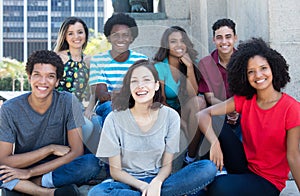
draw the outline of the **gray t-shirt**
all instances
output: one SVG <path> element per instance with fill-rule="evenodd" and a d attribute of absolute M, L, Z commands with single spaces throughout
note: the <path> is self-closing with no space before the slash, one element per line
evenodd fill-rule
<path fill-rule="evenodd" d="M 82 112 L 81 105 L 75 96 L 67 92 L 58 92 L 54 89 L 52 103 L 48 110 L 42 115 L 33 110 L 28 101 L 28 96 L 32 93 L 28 93 L 12 99 L 5 102 L 0 110 L 0 141 L 15 143 L 15 149 L 14 153 L 17 154 L 23 153 L 35 150 L 47 145 L 51 144 L 68 145 L 67 140 L 67 135 L 66 131 L 82 126 L 84 124 L 84 120 Z"/>
<path fill-rule="evenodd" d="M 151 177 L 156 175 L 161 167 L 163 153 L 166 152 L 173 154 L 179 152 L 180 128 L 180 118 L 177 112 L 171 108 L 164 106 L 159 109 L 158 117 L 152 128 L 145 133 L 140 130 L 130 110 L 118 111 L 111 112 L 107 117 L 104 123 L 104 126 L 101 135 L 96 156 L 105 158 L 121 155 L 121 159 L 122 169 L 137 178 Z"/>

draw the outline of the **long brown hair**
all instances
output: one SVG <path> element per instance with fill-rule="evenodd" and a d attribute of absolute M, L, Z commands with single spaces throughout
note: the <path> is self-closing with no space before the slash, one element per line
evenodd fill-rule
<path fill-rule="evenodd" d="M 150 70 L 153 75 L 155 82 L 158 82 L 159 80 L 158 74 L 154 66 L 154 63 L 148 60 L 139 60 L 134 63 L 129 69 L 126 74 L 123 80 L 123 85 L 119 92 L 114 92 L 112 98 L 112 104 L 113 110 L 118 110 L 116 111 L 125 110 L 128 108 L 132 108 L 135 104 L 135 101 L 132 96 L 131 94 L 130 87 L 130 83 L 132 75 L 132 72 L 137 68 L 143 66 Z M 161 88 L 159 88 L 155 93 L 154 97 L 153 98 L 153 103 L 151 107 L 152 109 L 156 109 L 162 106 L 163 97 L 161 95 Z"/>

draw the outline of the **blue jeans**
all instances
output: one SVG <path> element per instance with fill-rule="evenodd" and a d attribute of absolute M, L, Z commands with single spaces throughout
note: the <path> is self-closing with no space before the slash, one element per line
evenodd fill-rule
<path fill-rule="evenodd" d="M 101 127 L 103 127 L 104 120 L 105 120 L 107 116 L 112 110 L 112 103 L 111 101 L 107 101 L 102 103 L 99 102 L 95 109 L 96 114 L 100 116 L 101 116 L 101 119 L 102 117 L 100 124 L 101 122 Z"/>
<path fill-rule="evenodd" d="M 96 177 L 100 172 L 101 168 L 99 161 L 98 157 L 97 159 L 93 154 L 86 154 L 84 155 L 79 157 L 75 159 L 71 162 L 60 167 L 52 171 L 52 180 L 48 179 L 47 185 L 48 183 L 48 185 L 52 183 L 53 181 L 53 184 L 49 187 L 60 187 L 65 185 L 74 184 L 81 185 Z M 19 181 L 19 179 L 15 179 L 7 183 L 5 183 L 0 186 L 1 188 L 5 188 L 12 191 Z"/>
<path fill-rule="evenodd" d="M 70 184 L 75 184 L 80 185 L 85 183 L 94 178 L 100 173 L 101 167 L 99 163 L 100 160 L 92 154 L 86 154 L 84 155 L 79 157 L 67 164 L 63 165 L 52 172 L 52 176 L 53 186 L 58 187 Z"/>
<path fill-rule="evenodd" d="M 217 170 L 215 164 L 208 160 L 201 160 L 188 165 L 177 172 L 171 175 L 163 182 L 161 190 L 161 196 L 172 196 L 191 195 L 189 196 L 199 195 L 206 186 L 213 181 Z M 126 184 L 119 182 L 108 182 L 99 184 L 94 187 L 89 191 L 88 196 L 99 196 L 97 195 L 106 196 L 140 196 L 141 192 L 131 187 Z M 148 178 L 139 179 L 149 183 L 154 177 Z"/>

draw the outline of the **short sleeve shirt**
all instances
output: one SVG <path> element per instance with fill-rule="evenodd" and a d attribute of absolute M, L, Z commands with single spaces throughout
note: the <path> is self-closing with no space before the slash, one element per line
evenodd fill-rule
<path fill-rule="evenodd" d="M 99 157 L 112 157 L 117 155 L 121 156 L 122 167 L 126 172 L 138 178 L 151 177 L 156 175 L 161 167 L 163 154 L 165 151 L 173 154 L 179 151 L 180 123 L 180 118 L 177 112 L 171 108 L 164 106 L 162 106 L 159 110 L 158 118 L 152 128 L 146 132 L 141 131 L 129 109 L 122 111 L 115 111 L 110 113 L 105 120 L 96 156 Z"/>
<path fill-rule="evenodd" d="M 286 138 L 287 130 L 295 127 L 300 126 L 300 104 L 294 99 L 287 94 L 283 93 L 281 99 L 271 108 L 266 110 L 260 109 L 256 102 L 256 95 L 253 96 L 252 99 L 248 100 L 244 97 L 240 96 L 234 96 L 235 110 L 242 114 L 241 123 L 244 149 L 248 162 L 248 166 L 250 170 L 274 184 L 280 191 L 285 187 L 285 183 L 289 170 L 286 154 L 287 148 Z"/>
<path fill-rule="evenodd" d="M 91 61 L 90 62 L 90 74 L 89 85 L 95 85 L 101 83 L 103 83 L 107 85 L 108 91 L 109 92 L 120 89 L 122 85 L 123 79 L 126 73 L 131 65 L 138 60 L 144 59 L 148 59 L 148 57 L 142 54 L 130 50 L 130 54 L 128 58 L 125 62 L 118 62 L 114 60 L 110 54 L 110 51 L 98 54 L 92 57 Z"/>
<path fill-rule="evenodd" d="M 3 104 L 0 110 L 0 141 L 15 143 L 15 154 L 23 153 L 35 150 L 50 144 L 68 145 L 67 140 L 67 131 L 80 127 L 84 124 L 84 122 L 81 105 L 77 98 L 69 92 L 58 92 L 54 89 L 52 103 L 49 109 L 44 114 L 40 114 L 33 110 L 29 104 L 28 99 L 29 93 L 20 96 L 7 101 Z"/>

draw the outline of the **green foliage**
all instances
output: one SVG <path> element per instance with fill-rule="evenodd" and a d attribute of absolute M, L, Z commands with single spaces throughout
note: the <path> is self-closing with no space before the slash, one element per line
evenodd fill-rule
<path fill-rule="evenodd" d="M 91 29 L 90 28 L 90 32 L 93 36 L 90 37 L 86 48 L 85 49 L 84 53 L 88 55 L 92 56 L 98 53 L 106 51 L 111 49 L 111 45 L 106 38 L 104 34 L 99 33 L 96 35 L 95 35 L 93 30 Z"/>
<path fill-rule="evenodd" d="M 7 77 L 5 78 L 0 79 L 0 91 L 12 91 L 12 78 Z"/>
<path fill-rule="evenodd" d="M 24 86 L 24 82 L 26 77 L 25 64 L 22 62 L 20 62 L 15 59 L 6 58 L 4 57 L 0 63 L 0 79 L 1 85 L 0 83 L 1 89 L 0 87 L 1 90 L 8 89 L 14 91 L 17 89 L 22 91 Z"/>
<path fill-rule="evenodd" d="M 27 76 L 25 69 L 25 63 L 21 62 L 20 62 L 15 59 L 6 58 L 4 57 L 0 63 L 0 90 L 3 91 L 18 91 L 18 90 L 22 91 L 26 91 L 30 90 L 30 87 L 28 83 Z M 92 56 L 100 52 L 103 52 L 111 49 L 111 45 L 103 34 L 99 33 L 96 36 L 91 28 L 90 31 L 93 36 L 91 36 L 89 40 L 86 48 L 84 52 L 88 55 Z"/>

